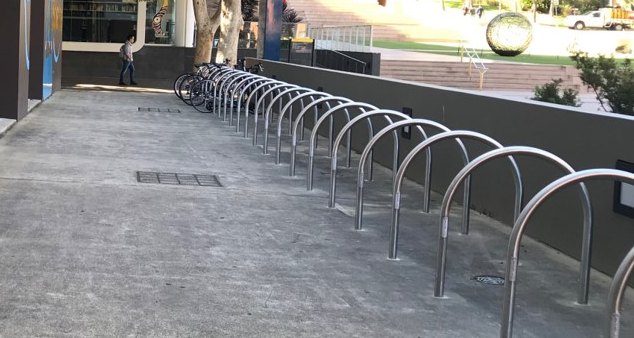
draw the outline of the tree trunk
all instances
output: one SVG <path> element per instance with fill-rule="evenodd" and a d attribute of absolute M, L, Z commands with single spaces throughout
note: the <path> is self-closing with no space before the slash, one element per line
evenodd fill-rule
<path fill-rule="evenodd" d="M 260 0 L 264 3 L 258 7 L 259 13 L 259 17 L 257 37 L 257 57 L 262 59 L 264 55 L 264 44 L 265 28 L 267 12 L 267 5 L 266 0 Z"/>
<path fill-rule="evenodd" d="M 238 53 L 239 33 L 244 23 L 241 11 L 241 0 L 222 0 L 221 5 L 220 36 L 216 58 L 216 62 L 224 62 L 226 59 L 229 66 L 232 66 L 237 63 Z"/>
<path fill-rule="evenodd" d="M 551 17 L 554 16 L 554 5 L 552 0 L 550 2 L 549 14 Z"/>
<path fill-rule="evenodd" d="M 445 11 L 446 10 L 445 5 L 445 1 L 443 0 L 441 0 L 442 6 L 442 10 Z"/>
<path fill-rule="evenodd" d="M 194 13 L 196 21 L 196 46 L 194 58 L 194 64 L 211 62 L 211 58 L 213 45 L 213 38 L 219 25 L 220 11 L 216 10 L 210 18 L 208 7 L 207 0 L 193 0 L 194 8 Z"/>

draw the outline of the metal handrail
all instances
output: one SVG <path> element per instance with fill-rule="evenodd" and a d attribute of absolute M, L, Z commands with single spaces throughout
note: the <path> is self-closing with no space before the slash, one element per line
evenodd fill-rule
<path fill-rule="evenodd" d="M 479 89 L 481 90 L 483 89 L 484 75 L 488 69 L 484 64 L 476 50 L 465 40 L 460 40 L 460 50 L 461 62 L 463 62 L 464 53 L 466 53 L 469 59 L 469 75 L 471 78 L 472 72 L 472 68 L 475 68 L 479 73 Z"/>
<path fill-rule="evenodd" d="M 373 45 L 373 31 L 374 29 L 372 25 L 358 25 L 354 26 L 331 26 L 313 27 L 309 25 L 307 35 L 316 41 L 315 49 L 341 50 L 348 51 L 371 52 Z"/>

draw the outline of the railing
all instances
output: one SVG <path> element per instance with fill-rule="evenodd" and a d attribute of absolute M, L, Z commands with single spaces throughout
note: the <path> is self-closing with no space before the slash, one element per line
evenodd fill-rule
<path fill-rule="evenodd" d="M 344 71 L 363 74 L 367 74 L 367 63 L 363 61 L 350 56 L 341 52 L 333 50 L 316 50 L 317 66 L 324 68 Z"/>
<path fill-rule="evenodd" d="M 308 36 L 316 41 L 315 49 L 321 49 L 360 52 L 371 52 L 373 44 L 373 26 L 369 25 L 361 25 L 359 26 L 344 26 L 322 27 L 308 27 Z"/>
<path fill-rule="evenodd" d="M 488 69 L 484 64 L 479 56 L 477 52 L 473 47 L 469 45 L 467 41 L 461 40 L 459 50 L 460 50 L 461 62 L 463 62 L 465 52 L 469 60 L 469 75 L 471 78 L 472 72 L 472 68 L 475 68 L 479 73 L 479 89 L 481 90 L 483 89 L 484 75 Z"/>

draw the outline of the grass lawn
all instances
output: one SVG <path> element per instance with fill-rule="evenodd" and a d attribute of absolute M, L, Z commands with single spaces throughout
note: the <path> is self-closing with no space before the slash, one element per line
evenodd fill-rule
<path fill-rule="evenodd" d="M 515 62 L 539 64 L 564 65 L 574 65 L 574 61 L 567 57 L 563 56 L 553 56 L 533 55 L 523 54 L 513 57 L 506 57 L 500 56 L 489 50 L 476 50 L 482 59 L 488 59 L 493 60 Z M 459 51 L 457 46 L 447 46 L 421 43 L 409 42 L 375 41 L 373 45 L 376 47 L 407 50 L 446 55 L 452 55 L 459 56 Z"/>
<path fill-rule="evenodd" d="M 374 47 L 394 49 L 415 50 L 422 50 L 429 51 L 427 50 L 450 51 L 457 51 L 457 47 L 440 45 L 421 43 L 410 42 L 388 41 L 373 41 L 373 45 Z"/>
<path fill-rule="evenodd" d="M 445 5 L 447 8 L 451 8 L 462 9 L 463 5 L 464 5 L 464 1 L 445 1 Z M 496 5 L 482 4 L 484 11 L 498 11 L 499 9 L 499 5 Z M 503 3 L 502 7 L 504 11 L 508 9 L 508 5 L 504 3 Z M 474 8 L 477 8 L 480 4 L 475 1 L 474 2 Z"/>

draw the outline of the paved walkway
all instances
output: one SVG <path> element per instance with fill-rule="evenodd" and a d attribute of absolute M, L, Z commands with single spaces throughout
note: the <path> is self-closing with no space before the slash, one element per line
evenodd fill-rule
<path fill-rule="evenodd" d="M 264 155 L 215 116 L 197 113 L 169 94 L 63 90 L 44 102 L 0 140 L 0 337 L 497 337 L 503 288 L 479 284 L 470 279 L 477 274 L 503 275 L 508 228 L 480 215 L 472 215 L 473 233 L 466 237 L 451 233 L 446 299 L 432 298 L 437 228 L 437 194 L 430 215 L 419 212 L 420 186 L 407 182 L 403 202 L 400 261 L 386 260 L 390 172 L 378 167 L 375 182 L 367 184 L 366 231 L 354 232 L 350 214 L 354 193 L 354 168 L 341 171 L 337 209 L 326 208 L 328 172 L 324 149 L 318 150 L 315 191 L 305 191 L 305 148 L 300 148 L 298 178 L 288 178 L 288 145 L 286 138 L 282 165 L 276 166 L 271 155 Z M 604 326 L 603 308 L 609 278 L 594 272 L 590 307 L 575 305 L 577 263 L 542 245 L 526 239 L 521 264 L 516 332 L 518 337 L 597 337 Z M 222 187 L 137 183 L 136 171 L 218 175 Z M 624 338 L 633 330 L 631 293 L 626 303 Z M 138 107 L 182 109 L 182 113 L 138 112 Z"/>

